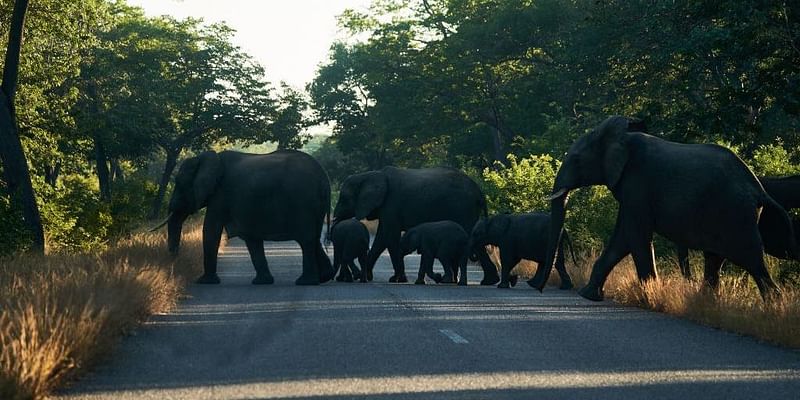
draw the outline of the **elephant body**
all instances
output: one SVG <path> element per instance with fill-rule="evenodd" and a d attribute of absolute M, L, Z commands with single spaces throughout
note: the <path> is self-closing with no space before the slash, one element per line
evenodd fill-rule
<path fill-rule="evenodd" d="M 772 256 L 782 259 L 797 259 L 792 256 L 791 251 L 793 244 L 789 239 L 793 239 L 794 244 L 798 243 L 798 236 L 800 225 L 800 220 L 796 217 L 791 217 L 794 234 L 793 238 L 786 236 L 782 210 L 771 207 L 765 207 L 762 211 L 758 224 L 758 228 L 764 245 L 764 252 Z M 765 177 L 758 177 L 766 193 L 784 210 L 790 210 L 794 208 L 800 208 L 800 176 L 790 176 L 781 178 Z M 688 256 L 688 248 L 677 246 L 679 264 L 682 274 L 687 278 L 691 278 L 691 271 Z"/>
<path fill-rule="evenodd" d="M 334 251 L 334 260 L 333 267 L 335 272 L 340 271 L 336 280 L 350 282 L 361 278 L 361 271 L 354 261 L 357 258 L 362 269 L 365 264 L 369 246 L 370 235 L 366 227 L 358 220 L 352 218 L 339 221 L 333 225 L 331 232 Z"/>
<path fill-rule="evenodd" d="M 416 284 L 425 284 L 424 278 L 426 274 L 437 282 L 454 283 L 458 275 L 459 285 L 467 285 L 467 262 L 470 254 L 469 243 L 469 236 L 460 224 L 450 221 L 439 221 L 420 224 L 406 231 L 401 240 L 400 246 L 403 256 L 416 251 L 422 256 Z M 445 273 L 444 277 L 433 273 L 433 265 L 434 259 L 438 259 L 444 268 Z"/>
<path fill-rule="evenodd" d="M 640 279 L 645 280 L 656 276 L 652 239 L 654 231 L 679 245 L 704 251 L 706 280 L 712 287 L 717 285 L 721 263 L 727 259 L 745 268 L 752 276 L 764 296 L 778 290 L 764 265 L 762 243 L 757 224 L 761 207 L 772 208 L 779 216 L 786 235 L 792 236 L 790 223 L 787 215 L 773 199 L 769 197 L 748 167 L 731 151 L 721 146 L 705 144 L 677 144 L 640 132 L 630 132 L 628 118 L 610 117 L 590 133 L 578 139 L 570 148 L 557 174 L 553 188 L 551 211 L 553 224 L 549 237 L 547 262 L 528 283 L 541 290 L 552 266 L 562 232 L 569 190 L 592 185 L 606 185 L 619 203 L 619 212 L 612 237 L 593 267 L 589 282 L 579 293 L 590 300 L 603 300 L 603 284 L 613 267 L 627 255 L 632 255 Z"/>
<path fill-rule="evenodd" d="M 471 234 L 471 245 L 483 247 L 487 245 L 497 246 L 500 252 L 501 266 L 501 280 L 498 287 L 505 288 L 512 286 L 516 283 L 516 277 L 510 277 L 510 271 L 522 260 L 529 260 L 541 265 L 546 261 L 551 220 L 549 213 L 536 213 L 512 214 L 502 214 L 483 219 L 476 224 Z M 561 279 L 561 289 L 569 289 L 573 287 L 572 281 L 564 266 L 564 240 L 560 241 L 555 262 L 555 268 Z M 568 233 L 564 232 L 565 240 Z"/>
<path fill-rule="evenodd" d="M 339 220 L 354 217 L 358 219 L 379 219 L 379 225 L 362 274 L 362 281 L 372 280 L 372 270 L 379 255 L 388 248 L 394 270 L 390 282 L 407 282 L 400 244 L 401 232 L 423 223 L 450 220 L 460 225 L 465 232 L 470 232 L 481 215 L 486 215 L 486 204 L 484 196 L 477 184 L 461 171 L 449 168 L 404 169 L 393 167 L 386 167 L 381 170 L 352 175 L 343 182 L 333 218 Z M 485 273 L 481 284 L 493 284 L 499 281 L 497 271 L 484 249 L 477 254 Z"/>
<path fill-rule="evenodd" d="M 241 237 L 246 244 L 256 271 L 255 285 L 274 283 L 264 253 L 263 241 L 296 240 L 302 248 L 303 260 L 303 272 L 296 284 L 318 284 L 331 279 L 333 269 L 320 241 L 325 216 L 330 211 L 330 185 L 327 175 L 317 161 L 307 154 L 292 150 L 280 150 L 272 153 L 260 155 L 228 151 L 217 153 L 209 151 L 183 161 L 175 179 L 175 188 L 169 204 L 168 239 L 170 251 L 178 251 L 182 224 L 187 216 L 205 207 L 206 211 L 203 228 L 204 273 L 197 283 L 220 283 L 216 272 L 218 249 L 223 228 L 227 231 L 228 237 Z"/>

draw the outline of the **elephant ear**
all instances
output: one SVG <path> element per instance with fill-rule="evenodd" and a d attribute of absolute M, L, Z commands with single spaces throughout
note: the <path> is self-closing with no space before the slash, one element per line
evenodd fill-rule
<path fill-rule="evenodd" d="M 198 163 L 193 182 L 194 205 L 195 210 L 205 207 L 207 205 L 209 197 L 214 193 L 222 175 L 222 164 L 217 153 L 213 151 L 208 151 L 201 154 L 197 157 Z"/>
<path fill-rule="evenodd" d="M 365 219 L 383 204 L 388 190 L 388 184 L 386 176 L 381 172 L 374 171 L 366 173 L 360 187 L 356 202 L 355 213 L 355 218 L 359 220 Z"/>
<path fill-rule="evenodd" d="M 622 175 L 629 158 L 629 152 L 627 144 L 627 139 L 630 126 L 630 122 L 627 118 L 615 116 L 609 118 L 601 124 L 599 130 L 602 135 L 605 148 L 605 152 L 603 158 L 603 165 L 605 181 L 607 186 L 612 189 L 617 185 Z"/>

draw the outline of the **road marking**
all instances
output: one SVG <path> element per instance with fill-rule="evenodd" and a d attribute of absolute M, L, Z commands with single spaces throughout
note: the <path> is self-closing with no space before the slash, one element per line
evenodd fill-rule
<path fill-rule="evenodd" d="M 465 344 L 470 342 L 455 332 L 455 331 L 448 329 L 440 329 L 439 331 L 444 335 L 446 336 L 455 343 L 460 344 Z"/>

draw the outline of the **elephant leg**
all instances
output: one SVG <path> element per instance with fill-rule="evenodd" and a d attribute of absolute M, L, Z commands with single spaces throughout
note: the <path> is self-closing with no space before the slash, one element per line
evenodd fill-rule
<path fill-rule="evenodd" d="M 366 252 L 365 254 L 358 256 L 358 261 L 359 265 L 362 269 L 358 270 L 359 276 L 359 281 L 364 276 L 366 272 L 365 265 L 367 265 L 367 257 Z"/>
<path fill-rule="evenodd" d="M 466 286 L 468 282 L 467 276 L 467 272 L 468 254 L 463 254 L 460 260 L 458 265 L 460 270 L 460 274 L 458 282 L 458 285 L 462 286 Z"/>
<path fill-rule="evenodd" d="M 353 259 L 348 263 L 353 279 L 356 280 L 360 279 L 361 275 L 361 271 L 357 265 L 355 264 L 355 260 Z"/>
<path fill-rule="evenodd" d="M 512 251 L 507 251 L 504 253 L 501 249 L 500 253 L 501 263 L 501 280 L 497 288 L 510 288 L 510 271 L 519 263 L 521 259 L 512 255 Z"/>
<path fill-rule="evenodd" d="M 315 265 L 318 271 L 319 278 L 319 282 L 323 283 L 327 282 L 331 280 L 335 277 L 336 272 L 331 264 L 330 260 L 325 252 L 321 243 L 318 239 L 315 247 Z"/>
<path fill-rule="evenodd" d="M 334 251 L 334 258 L 332 266 L 334 270 L 334 275 L 338 274 L 339 275 L 334 279 L 339 282 L 343 281 L 342 260 L 341 262 L 342 256 L 342 252 L 340 248 L 338 250 L 335 246 Z"/>
<path fill-rule="evenodd" d="M 483 246 L 479 246 L 476 250 L 476 256 L 477 256 L 481 266 L 484 273 L 484 277 L 480 283 L 482 285 L 493 285 L 498 283 L 500 279 L 497 268 L 491 260 Z"/>
<path fill-rule="evenodd" d="M 379 231 L 376 235 L 371 248 L 370 248 L 366 257 L 366 263 L 361 265 L 362 267 L 362 271 L 361 282 L 373 281 L 373 271 L 375 264 L 380 256 L 387 247 L 386 235 L 383 230 L 381 230 L 379 225 Z"/>
<path fill-rule="evenodd" d="M 222 223 L 213 218 L 207 213 L 203 227 L 203 251 L 204 273 L 196 282 L 199 284 L 219 284 L 220 280 L 217 274 L 217 262 L 219 246 L 223 227 Z"/>
<path fill-rule="evenodd" d="M 620 217 L 618 217 L 615 228 L 609 243 L 595 262 L 593 266 L 589 281 L 579 292 L 579 295 L 587 299 L 595 301 L 602 301 L 604 297 L 603 291 L 603 287 L 607 278 L 614 266 L 630 253 L 629 247 L 622 231 Z"/>
<path fill-rule="evenodd" d="M 303 271 L 301 275 L 295 282 L 296 285 L 320 285 L 320 279 L 319 272 L 316 266 L 316 254 L 315 243 L 312 241 L 305 241 L 300 244 L 302 251 L 302 257 Z"/>
<path fill-rule="evenodd" d="M 689 260 L 689 252 L 687 247 L 678 245 L 677 248 L 677 253 L 679 266 L 682 274 L 686 279 L 691 279 L 691 270 Z"/>
<path fill-rule="evenodd" d="M 725 261 L 725 258 L 717 254 L 708 252 L 704 252 L 704 280 L 707 286 L 715 290 L 719 287 L 720 272 L 721 268 Z"/>
<path fill-rule="evenodd" d="M 565 265 L 565 255 L 563 247 L 564 245 L 563 240 L 559 245 L 558 254 L 557 254 L 554 267 L 559 275 L 561 281 L 561 285 L 559 287 L 560 290 L 567 290 L 572 289 L 574 285 L 569 275 L 566 270 Z"/>
<path fill-rule="evenodd" d="M 259 239 L 247 239 L 245 242 L 256 272 L 256 277 L 252 280 L 252 284 L 274 284 L 274 279 L 268 267 L 268 263 L 265 256 L 263 241 Z"/>
<path fill-rule="evenodd" d="M 421 285 L 425 285 L 425 275 L 429 275 L 433 280 L 433 272 L 432 274 L 434 258 L 430 253 L 424 253 L 421 257 L 417 280 L 416 279 L 415 284 Z"/>
<path fill-rule="evenodd" d="M 736 249 L 731 256 L 727 257 L 731 262 L 744 268 L 753 278 L 758 287 L 763 299 L 767 300 L 773 297 L 780 295 L 780 290 L 771 277 L 764 263 L 763 251 L 759 240 L 752 240 L 758 245 L 742 246 Z"/>
<path fill-rule="evenodd" d="M 403 261 L 404 255 L 400 247 L 399 240 L 399 236 L 390 240 L 388 248 L 395 274 L 389 279 L 389 282 L 398 283 L 403 283 L 408 281 L 405 273 L 404 260 Z"/>
<path fill-rule="evenodd" d="M 629 214 L 621 210 L 624 235 L 633 259 L 639 281 L 644 282 L 656 278 L 655 259 L 652 241 L 653 237 L 653 232 L 647 216 L 643 213 Z"/>

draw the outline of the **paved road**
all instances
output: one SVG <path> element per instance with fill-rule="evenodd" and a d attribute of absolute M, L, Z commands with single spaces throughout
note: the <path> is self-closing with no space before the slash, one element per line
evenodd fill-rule
<path fill-rule="evenodd" d="M 272 243 L 266 251 L 277 284 L 259 288 L 248 284 L 254 273 L 242 243 L 233 240 L 220 260 L 222 285 L 190 287 L 191 297 L 172 314 L 156 316 L 118 347 L 113 358 L 61 396 L 70 399 L 259 399 L 263 398 L 364 399 L 527 399 L 676 398 L 763 399 L 796 398 L 800 392 L 800 352 L 791 351 L 651 312 L 582 300 L 574 293 L 547 289 L 543 295 L 530 289 L 501 290 L 491 287 L 422 286 L 386 284 L 392 268 L 385 254 L 376 268 L 376 283 L 332 283 L 313 288 L 292 285 L 299 272 L 300 250 L 292 243 Z M 418 266 L 418 257 L 406 257 L 409 272 Z M 470 268 L 470 284 L 474 286 L 482 274 Z"/>

